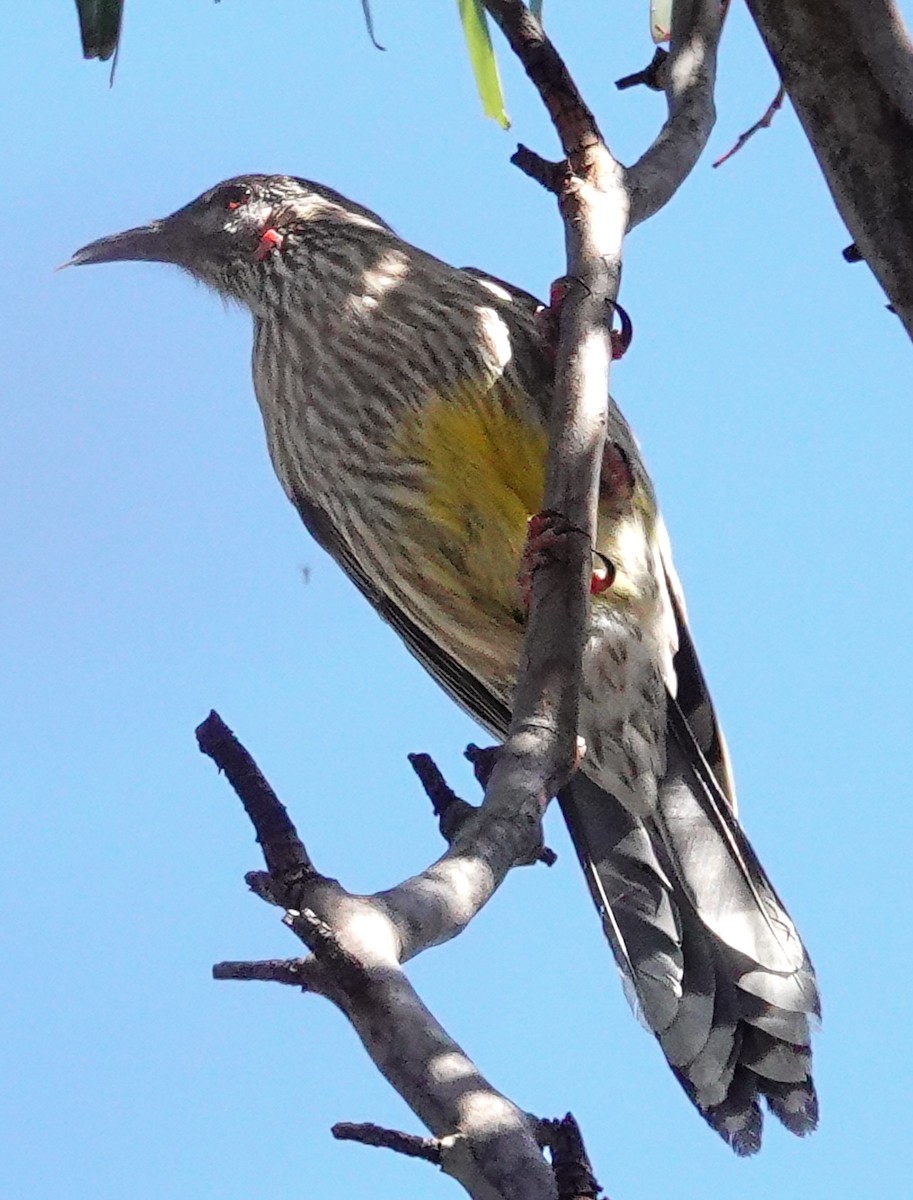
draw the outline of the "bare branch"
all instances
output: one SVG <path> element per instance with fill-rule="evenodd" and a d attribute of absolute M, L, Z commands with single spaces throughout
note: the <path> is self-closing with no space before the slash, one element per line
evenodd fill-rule
<path fill-rule="evenodd" d="M 631 228 L 653 215 L 666 204 L 693 168 L 706 144 L 715 121 L 714 95 L 717 49 L 725 10 L 719 0 L 676 0 L 673 10 L 672 33 L 669 55 L 662 68 L 662 82 L 667 95 L 668 117 L 656 140 L 626 174 L 631 196 Z"/>
<path fill-rule="evenodd" d="M 539 1126 L 539 1142 L 550 1150 L 558 1189 L 559 1200 L 594 1200 L 603 1191 L 595 1178 L 579 1127 L 574 1117 L 569 1112 L 562 1120 L 540 1121 Z"/>
<path fill-rule="evenodd" d="M 819 163 L 837 207 L 863 257 L 877 277 L 909 333 L 913 338 L 913 48 L 896 5 L 887 0 L 752 0 L 746 0 Z"/>
<path fill-rule="evenodd" d="M 228 961 L 215 964 L 212 969 L 213 978 L 217 980 L 256 981 L 277 982 L 285 985 L 307 988 L 308 960 L 302 959 L 272 959 L 256 961 Z"/>
<path fill-rule="evenodd" d="M 408 758 L 426 793 L 439 820 L 439 827 L 442 835 L 448 842 L 452 842 L 456 834 L 463 824 L 476 810 L 475 806 L 460 798 L 448 784 L 430 755 L 424 754 L 409 754 Z"/>
<path fill-rule="evenodd" d="M 433 1134 L 445 1140 L 444 1170 L 456 1177 L 476 1200 L 556 1200 L 554 1175 L 539 1151 L 531 1118 L 493 1087 L 424 1005 L 401 970 L 403 917 L 396 904 L 420 884 L 422 877 L 376 897 L 353 896 L 333 880 L 300 866 L 284 868 L 266 884 L 260 872 L 248 875 L 259 895 L 286 908 L 285 922 L 311 950 L 313 959 L 220 964 L 214 970 L 218 978 L 273 981 L 300 986 L 326 996 L 345 1013 L 376 1066 Z M 279 831 L 280 861 L 288 862 L 288 847 L 303 846 L 287 813 L 250 756 L 214 713 L 204 724 L 201 748 L 219 761 L 227 756 L 234 770 L 229 777 L 256 828 L 265 858 L 277 852 L 257 821 Z M 434 875 L 442 912 L 461 907 L 447 892 L 448 884 L 459 887 L 458 870 Z M 415 954 L 428 943 L 417 928 L 408 948 Z M 485 814 L 480 811 L 476 822 L 487 839 Z M 474 857 L 464 844 L 457 856 Z M 508 851 L 501 878 L 511 866 Z M 255 801 L 250 794 L 250 780 L 254 780 Z M 510 841 L 510 824 L 501 835 Z M 514 836 L 514 848 L 523 841 Z"/>
<path fill-rule="evenodd" d="M 246 750 L 240 744 L 216 712 L 212 711 L 195 731 L 200 750 L 211 758 L 225 775 L 241 800 L 256 832 L 257 839 L 263 850 L 267 867 L 271 875 L 279 878 L 287 871 L 301 868 L 312 870 L 312 864 L 286 811 Z"/>
<path fill-rule="evenodd" d="M 432 758 L 426 754 L 409 754 L 408 758 L 422 785 L 439 819 L 439 828 L 445 839 L 452 844 L 457 834 L 468 820 L 478 811 L 478 807 L 460 798 L 448 784 Z M 501 752 L 501 745 L 481 749 L 471 744 L 465 752 L 465 756 L 473 765 L 476 778 L 484 790 L 487 786 L 495 764 Z M 557 854 L 545 846 L 535 860 L 551 867 L 557 860 Z"/>
<path fill-rule="evenodd" d="M 512 164 L 516 166 L 524 173 L 539 184 L 546 190 L 556 195 L 560 195 L 562 184 L 568 172 L 566 162 L 554 163 L 542 157 L 521 143 L 511 158 Z"/>
<path fill-rule="evenodd" d="M 663 90 L 663 68 L 670 54 L 662 46 L 656 48 L 653 58 L 646 68 L 623 77 L 615 81 L 615 85 L 618 90 L 626 90 L 639 85 L 643 85 L 653 90 L 659 91 Z"/>
<path fill-rule="evenodd" d="M 541 95 L 559 137 L 568 164 L 560 175 L 559 203 L 564 220 L 569 288 L 560 308 L 560 331 L 543 508 L 558 515 L 580 536 L 566 536 L 563 553 L 533 574 L 530 610 L 515 692 L 510 736 L 494 770 L 484 804 L 503 804 L 505 811 L 526 812 L 530 796 L 544 808 L 576 766 L 576 738 L 582 655 L 589 611 L 590 549 L 595 541 L 597 491 L 605 429 L 605 409 L 611 348 L 606 315 L 617 297 L 623 237 L 628 218 L 628 198 L 620 166 L 608 151 L 595 121 L 553 45 L 523 4 L 509 0 L 484 0 L 487 7 Z M 557 185 L 559 173 L 523 147 L 517 155 L 526 172 Z"/>
<path fill-rule="evenodd" d="M 441 1143 L 439 1139 L 422 1137 L 400 1131 L 388 1129 L 371 1123 L 357 1123 L 339 1122 L 332 1127 L 332 1135 L 338 1140 L 354 1141 L 369 1146 L 389 1149 L 409 1157 L 419 1158 L 440 1167 L 442 1160 Z"/>

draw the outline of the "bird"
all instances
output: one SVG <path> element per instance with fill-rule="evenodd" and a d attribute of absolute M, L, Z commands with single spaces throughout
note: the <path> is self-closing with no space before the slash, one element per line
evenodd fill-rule
<path fill-rule="evenodd" d="M 536 297 L 480 271 L 454 267 L 402 239 L 379 215 L 326 186 L 292 176 L 250 174 L 223 181 L 164 219 L 95 240 L 75 253 L 68 266 L 145 260 L 174 265 L 250 312 L 253 320 L 253 382 L 275 475 L 309 531 L 442 688 L 497 740 L 506 736 L 527 610 L 518 580 L 529 557 L 528 520 L 541 507 L 549 415 L 555 388 L 555 342 Z M 655 492 L 631 429 L 611 396 L 606 397 L 606 448 L 600 480 L 594 575 L 579 708 L 582 761 L 557 798 L 629 999 L 698 1111 L 740 1156 L 760 1149 L 765 1111 L 798 1136 L 810 1133 L 818 1123 L 818 1102 L 811 1071 L 811 1036 L 821 1015 L 816 976 L 804 943 L 740 826 L 728 753 L 696 653 Z"/>

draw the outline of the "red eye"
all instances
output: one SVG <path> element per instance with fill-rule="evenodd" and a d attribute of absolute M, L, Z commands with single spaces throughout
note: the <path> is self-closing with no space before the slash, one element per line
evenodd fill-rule
<path fill-rule="evenodd" d="M 221 202 L 224 208 L 228 211 L 234 211 L 249 201 L 251 197 L 250 189 L 243 185 L 231 185 L 222 190 L 220 197 Z"/>

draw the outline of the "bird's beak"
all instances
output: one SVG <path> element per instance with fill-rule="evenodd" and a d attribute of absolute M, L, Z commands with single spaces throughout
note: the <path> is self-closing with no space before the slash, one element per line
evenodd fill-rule
<path fill-rule="evenodd" d="M 172 263 L 180 263 L 179 245 L 173 228 L 167 219 L 98 239 L 77 251 L 63 267 L 97 264 L 118 261 L 148 261 Z"/>

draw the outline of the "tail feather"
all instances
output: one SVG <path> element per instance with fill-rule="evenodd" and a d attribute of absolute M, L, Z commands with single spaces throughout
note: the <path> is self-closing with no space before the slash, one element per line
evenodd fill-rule
<path fill-rule="evenodd" d="M 804 1083 L 809 1076 L 811 1057 L 807 1047 L 785 1042 L 747 1024 L 743 1036 L 741 1059 L 745 1066 L 769 1080 L 784 1083 Z"/>
<path fill-rule="evenodd" d="M 820 1013 L 814 973 L 798 933 L 742 831 L 675 702 L 670 699 L 666 775 L 661 782 L 655 814 L 642 820 L 580 772 L 558 798 L 622 975 L 679 1081 L 706 1120 L 742 1156 L 760 1147 L 763 1122 L 761 1102 L 791 1131 L 803 1136 L 817 1125 L 817 1101 L 811 1077 L 810 1020 Z"/>
<path fill-rule="evenodd" d="M 683 967 L 680 926 L 671 883 L 659 865 L 646 827 L 587 777 L 580 775 L 558 796 L 595 903 L 601 915 L 605 933 L 624 979 L 631 985 L 638 1014 L 652 1031 L 664 1030 L 674 1021 L 680 1005 Z"/>
<path fill-rule="evenodd" d="M 806 956 L 802 966 L 790 976 L 756 970 L 747 971 L 738 979 L 741 990 L 754 996 L 763 1001 L 786 1011 L 820 1017 L 820 1004 L 812 966 Z"/>
<path fill-rule="evenodd" d="M 709 945 L 697 933 L 692 915 L 686 911 L 682 923 L 682 955 L 684 966 L 681 994 L 676 1014 L 670 1025 L 658 1033 L 660 1043 L 669 1063 L 675 1067 L 684 1068 L 692 1064 L 707 1046 L 712 1036 L 718 1043 L 728 1026 L 731 1044 L 734 1023 L 728 1023 L 718 1005 L 715 967 Z M 722 1044 L 716 1053 L 726 1056 Z"/>
<path fill-rule="evenodd" d="M 711 1021 L 705 1037 L 695 1039 L 689 1044 L 682 1039 L 674 1063 L 692 1083 L 692 1099 L 703 1109 L 719 1104 L 725 1096 L 738 1062 L 741 1041 L 740 1014 L 732 986 L 712 940 L 707 935 L 693 911 L 682 905 L 685 934 L 683 948 L 687 965 L 683 990 L 690 991 L 699 979 L 710 989 L 708 998 L 712 1009 Z M 659 1035 L 660 1044 L 671 1062 L 667 1044 L 667 1034 Z M 700 974 L 693 974 L 691 968 L 694 959 L 700 962 Z"/>
<path fill-rule="evenodd" d="M 805 1136 L 817 1127 L 819 1113 L 817 1096 L 810 1081 L 794 1085 L 762 1080 L 758 1088 L 764 1096 L 770 1110 L 789 1130 L 798 1136 Z"/>
<path fill-rule="evenodd" d="M 761 968 L 788 976 L 801 969 L 806 958 L 801 939 L 731 811 L 675 700 L 669 697 L 666 747 L 667 759 L 666 773 L 658 792 L 656 829 L 659 836 L 667 843 L 674 870 L 705 925 L 725 943 L 752 959 Z"/>
<path fill-rule="evenodd" d="M 743 993 L 741 1000 L 743 1019 L 749 1024 L 783 1041 L 799 1045 L 807 1045 L 810 1037 L 809 1009 L 798 1011 L 789 1010 L 782 1007 L 773 1007 L 769 1003 L 744 991 L 744 975 L 740 980 L 739 986 Z"/>
<path fill-rule="evenodd" d="M 703 1112 L 708 1122 L 727 1142 L 738 1156 L 747 1156 L 755 1153 L 760 1149 L 763 1129 L 763 1114 L 758 1098 L 757 1082 L 752 1073 L 738 1066 L 729 1085 L 726 1097 L 720 1104 Z"/>

